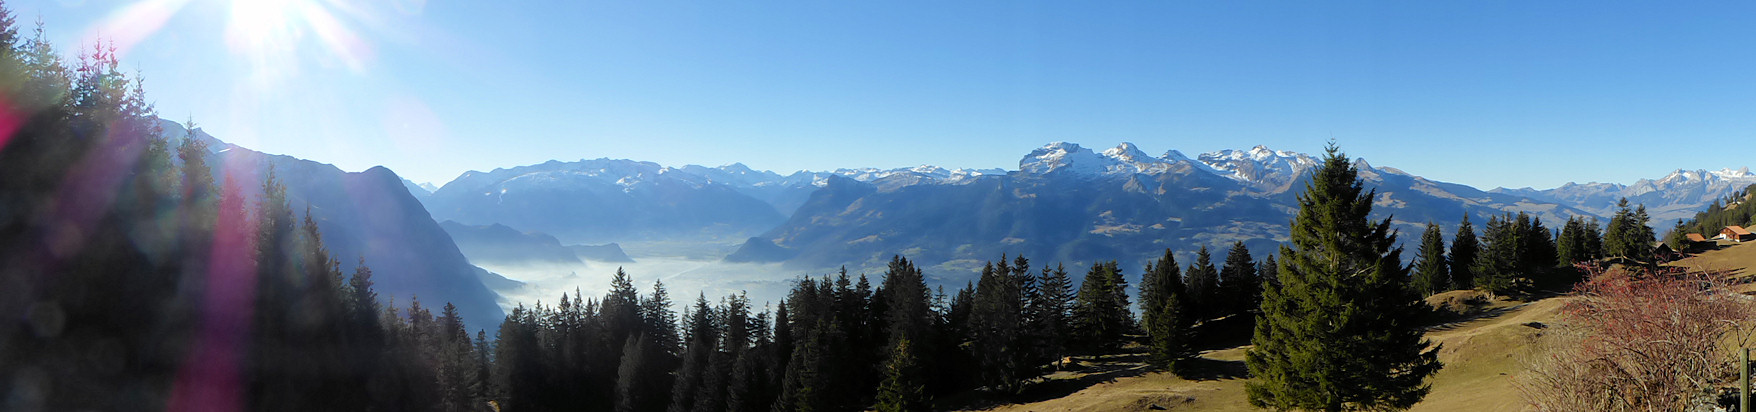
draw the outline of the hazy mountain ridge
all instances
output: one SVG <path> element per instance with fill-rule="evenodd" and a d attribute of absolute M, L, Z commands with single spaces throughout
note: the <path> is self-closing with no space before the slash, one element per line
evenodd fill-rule
<path fill-rule="evenodd" d="M 1571 182 L 1555 188 L 1540 190 L 1526 187 L 1518 189 L 1496 188 L 1490 192 L 1512 194 L 1543 201 L 1566 204 L 1604 216 L 1612 214 L 1619 199 L 1626 197 L 1632 203 L 1646 205 L 1656 227 L 1666 227 L 1676 219 L 1689 219 L 1712 203 L 1735 191 L 1756 183 L 1756 176 L 1746 167 L 1734 170 L 1729 168 L 1713 171 L 1703 169 L 1691 170 L 1678 169 L 1664 177 L 1656 179 L 1641 179 L 1630 185 L 1594 182 L 1581 184 Z"/>
<path fill-rule="evenodd" d="M 417 199 L 404 186 L 404 180 L 385 167 L 375 167 L 361 172 L 347 173 L 332 165 L 281 155 L 266 154 L 219 141 L 198 128 L 195 136 L 209 144 L 209 163 L 214 171 L 216 184 L 223 184 L 229 177 L 251 197 L 259 196 L 263 180 L 271 165 L 277 178 L 286 186 L 289 205 L 300 220 L 307 209 L 322 231 L 325 245 L 348 274 L 362 257 L 374 273 L 375 288 L 382 300 L 396 299 L 398 306 L 405 306 L 416 295 L 431 307 L 440 307 L 446 302 L 455 303 L 471 328 L 492 329 L 505 317 L 498 303 L 499 296 L 485 286 L 483 282 L 509 282 L 470 264 Z M 187 130 L 175 122 L 163 121 L 164 135 L 175 144 L 183 139 Z"/>
<path fill-rule="evenodd" d="M 480 225 L 468 225 L 448 220 L 440 223 L 441 227 L 449 234 L 460 250 L 472 263 L 481 264 L 488 262 L 529 262 L 553 264 L 579 264 L 583 263 L 572 250 L 568 249 L 552 236 L 535 232 L 522 232 L 502 224 Z"/>
<path fill-rule="evenodd" d="M 550 192 L 552 199 L 524 199 L 528 204 L 569 204 L 569 214 L 593 216 L 603 199 L 572 197 L 568 193 L 616 192 L 630 194 L 666 184 L 685 194 L 666 199 L 630 197 L 622 201 L 649 209 L 689 210 L 691 202 L 710 202 L 719 213 L 712 219 L 684 222 L 657 220 L 674 226 L 642 234 L 611 230 L 589 239 L 603 242 L 677 235 L 751 236 L 727 262 L 780 262 L 791 268 L 814 271 L 843 264 L 864 268 L 879 267 L 891 254 L 906 254 L 925 264 L 964 270 L 1004 253 L 1023 253 L 1034 258 L 1080 262 L 1106 258 L 1143 259 L 1168 247 L 1186 255 L 1202 244 L 1214 248 L 1242 240 L 1264 255 L 1282 242 L 1307 172 L 1319 162 L 1313 155 L 1258 146 L 1245 150 L 1221 150 L 1192 157 L 1171 149 L 1156 157 L 1127 142 L 1101 151 L 1056 141 L 1023 155 L 1016 171 L 938 168 L 933 166 L 889 169 L 865 168 L 785 174 L 752 169 L 744 165 L 664 167 L 655 163 L 605 159 L 558 162 L 466 174 L 436 191 L 429 207 L 448 205 L 441 198 L 471 190 L 479 199 L 525 191 Z M 1499 189 L 1485 191 L 1461 184 L 1435 181 L 1357 159 L 1362 178 L 1374 189 L 1377 218 L 1391 217 L 1407 242 L 1427 222 L 1439 223 L 1449 235 L 1466 213 L 1480 225 L 1488 215 L 1529 211 L 1555 228 L 1569 216 L 1604 216 L 1621 195 L 1648 205 L 1657 222 L 1681 214 L 1691 214 L 1718 197 L 1756 180 L 1748 171 L 1682 171 L 1631 185 L 1603 184 L 1569 185 L 1547 191 Z M 482 224 L 530 219 L 534 229 L 555 234 L 539 214 L 483 208 Z M 641 226 L 640 219 L 600 214 L 605 219 Z"/>
<path fill-rule="evenodd" d="M 1316 161 L 1312 156 L 1257 147 L 1248 151 L 1220 151 L 1191 159 L 1174 150 L 1154 158 L 1128 143 L 1098 153 L 1073 143 L 1054 142 L 1021 158 L 1018 173 L 983 177 L 961 185 L 913 185 L 886 190 L 871 182 L 837 179 L 818 192 L 783 225 L 749 241 L 728 261 L 779 262 L 805 270 L 844 264 L 864 268 L 878 266 L 892 254 L 901 253 L 924 263 L 956 271 L 972 270 L 1003 253 L 1083 264 L 1099 259 L 1122 259 L 1131 265 L 1170 248 L 1186 256 L 1203 244 L 1213 250 L 1239 240 L 1264 255 L 1286 239 L 1286 224 L 1296 210 L 1296 193 Z M 1463 185 L 1432 181 L 1391 168 L 1375 168 L 1360 159 L 1361 177 L 1375 189 L 1376 217 L 1392 217 L 1402 233 L 1416 233 L 1429 220 L 1453 229 L 1465 213 L 1477 217 L 1524 210 L 1554 223 L 1586 211 L 1508 194 L 1488 193 Z"/>
<path fill-rule="evenodd" d="M 534 165 L 467 172 L 434 192 L 424 201 L 436 217 L 476 225 L 499 223 L 549 233 L 571 243 L 596 243 L 629 240 L 683 238 L 741 238 L 764 231 L 782 222 L 833 176 L 895 187 L 919 184 L 960 183 L 1004 170 L 945 169 L 933 166 L 891 169 L 861 168 L 819 172 L 800 171 L 789 175 L 751 169 L 744 165 L 667 167 L 651 162 L 601 158 L 570 162 L 552 161 Z"/>
<path fill-rule="evenodd" d="M 553 235 L 569 243 L 591 243 L 634 239 L 726 236 L 762 230 L 785 218 L 772 205 L 710 178 L 660 166 L 655 163 L 624 160 L 598 159 L 575 162 L 555 161 L 488 172 L 468 172 L 437 190 L 426 203 L 436 217 L 474 225 L 499 223 Z"/>

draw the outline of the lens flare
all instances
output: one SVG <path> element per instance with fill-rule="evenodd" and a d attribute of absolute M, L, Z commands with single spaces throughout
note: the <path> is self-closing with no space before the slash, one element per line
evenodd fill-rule
<path fill-rule="evenodd" d="M 312 61 L 323 64 L 335 62 L 356 73 L 363 73 L 375 54 L 372 45 L 350 25 L 350 20 L 338 17 L 336 10 L 350 10 L 331 3 L 315 0 L 232 0 L 230 4 L 229 16 L 224 35 L 228 51 L 245 58 L 251 63 L 252 75 L 260 86 L 271 85 L 296 74 L 301 62 Z M 316 56 L 304 56 L 308 43 L 317 52 Z"/>
<path fill-rule="evenodd" d="M 103 20 L 88 29 L 83 39 L 92 42 L 100 40 L 111 42 L 116 48 L 119 56 L 124 56 L 136 45 L 161 29 L 168 20 L 188 4 L 190 0 L 144 0 L 116 10 Z"/>

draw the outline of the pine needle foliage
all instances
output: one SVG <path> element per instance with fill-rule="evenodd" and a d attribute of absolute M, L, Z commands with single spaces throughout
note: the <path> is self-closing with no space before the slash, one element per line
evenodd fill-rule
<path fill-rule="evenodd" d="M 1403 267 L 1389 218 L 1374 222 L 1368 220 L 1374 193 L 1363 189 L 1355 168 L 1333 143 L 1299 198 L 1301 207 L 1292 225 L 1291 246 L 1281 247 L 1278 274 L 1281 286 L 1267 290 L 1246 363 L 1253 377 L 1246 389 L 1253 406 L 1285 410 L 1403 410 L 1421 400 L 1431 389 L 1423 380 L 1440 370 L 1436 347 L 1423 338 L 1416 322 L 1428 309 L 1408 288 L 1407 268 Z"/>

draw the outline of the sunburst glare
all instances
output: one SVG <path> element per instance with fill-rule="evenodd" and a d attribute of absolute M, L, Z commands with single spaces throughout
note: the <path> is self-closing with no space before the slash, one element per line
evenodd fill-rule
<path fill-rule="evenodd" d="M 332 10 L 342 9 L 339 4 L 317 0 L 233 0 L 228 3 L 229 9 L 224 41 L 231 52 L 247 59 L 251 66 L 253 83 L 259 87 L 273 86 L 281 80 L 296 74 L 300 63 L 307 60 L 324 65 L 336 63 L 356 73 L 364 72 L 374 53 L 371 45 Z M 308 46 L 315 50 L 315 55 L 306 55 Z"/>

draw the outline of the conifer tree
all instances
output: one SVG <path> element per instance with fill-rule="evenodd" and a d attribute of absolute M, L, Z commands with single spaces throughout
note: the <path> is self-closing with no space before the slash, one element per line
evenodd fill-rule
<path fill-rule="evenodd" d="M 1678 251 L 1684 250 L 1687 239 L 1686 236 L 1689 232 L 1690 228 L 1682 219 L 1678 219 L 1673 228 L 1666 234 L 1665 239 L 1666 244 L 1673 250 Z"/>
<path fill-rule="evenodd" d="M 1520 247 L 1525 234 L 1517 221 L 1509 214 L 1503 217 L 1499 216 L 1490 217 L 1481 237 L 1483 246 L 1475 266 L 1475 288 L 1493 294 L 1507 294 L 1525 290 L 1530 284 L 1522 271 L 1523 251 Z"/>
<path fill-rule="evenodd" d="M 1058 264 L 1052 269 L 1045 265 L 1038 278 L 1041 291 L 1038 296 L 1039 301 L 1035 304 L 1040 314 L 1033 323 L 1033 328 L 1043 336 L 1041 352 L 1044 357 L 1057 362 L 1064 357 L 1067 342 L 1068 320 L 1071 308 L 1070 304 L 1076 296 L 1067 273 L 1062 265 Z M 1177 286 L 1181 286 L 1181 281 L 1174 281 Z"/>
<path fill-rule="evenodd" d="M 1265 292 L 1263 313 L 1245 361 L 1253 377 L 1245 387 L 1251 404 L 1257 407 L 1330 411 L 1405 409 L 1420 401 L 1431 388 L 1422 381 L 1440 369 L 1436 351 L 1416 327 L 1416 320 L 1426 312 L 1425 304 L 1410 292 L 1389 219 L 1369 222 L 1374 192 L 1364 191 L 1356 169 L 1332 142 L 1323 161 L 1299 196 L 1300 210 L 1292 224 L 1291 245 L 1280 248 L 1280 286 Z"/>
<path fill-rule="evenodd" d="M 774 361 L 778 362 L 777 369 L 784 371 L 787 367 L 786 363 L 791 357 L 793 348 L 795 344 L 795 339 L 788 310 L 788 304 L 784 301 L 777 306 L 774 321 Z"/>
<path fill-rule="evenodd" d="M 1273 255 L 1266 256 L 1262 263 L 1258 265 L 1259 273 L 1259 278 L 1263 279 L 1264 290 L 1279 284 L 1278 275 L 1278 263 Z"/>
<path fill-rule="evenodd" d="M 642 317 L 641 299 L 630 278 L 619 266 L 612 278 L 611 288 L 602 301 L 599 309 L 608 342 L 623 342 L 630 336 L 644 328 L 645 321 Z"/>
<path fill-rule="evenodd" d="M 1626 242 L 1629 246 L 1629 257 L 1637 262 L 1655 263 L 1654 248 L 1653 243 L 1656 239 L 1654 231 L 1650 225 L 1650 217 L 1644 205 L 1637 205 L 1636 211 L 1628 223 L 1631 227 L 1625 232 L 1629 238 Z"/>
<path fill-rule="evenodd" d="M 648 336 L 647 341 L 665 353 L 677 354 L 681 352 L 681 343 L 677 331 L 677 316 L 671 307 L 672 303 L 668 295 L 668 291 L 661 280 L 655 280 L 651 294 L 640 303 L 640 311 L 644 326 L 643 330 Z"/>
<path fill-rule="evenodd" d="M 1193 356 L 1190 327 L 1193 323 L 1189 317 L 1183 315 L 1187 309 L 1184 287 L 1177 264 L 1171 251 L 1167 248 L 1164 255 L 1155 262 L 1149 262 L 1143 275 L 1140 300 L 1144 328 L 1151 339 L 1149 364 L 1157 368 L 1174 371 L 1177 363 Z"/>
<path fill-rule="evenodd" d="M 1597 218 L 1593 217 L 1585 224 L 1583 232 L 1585 252 L 1583 254 L 1585 260 L 1596 260 L 1604 257 L 1603 250 L 1604 249 L 1603 238 L 1604 234 Z"/>
<path fill-rule="evenodd" d="M 1023 326 L 1021 317 L 1023 310 L 1019 287 L 1009 265 L 997 268 L 992 263 L 984 267 L 976 288 L 969 329 L 971 343 L 969 350 L 978 363 L 983 383 L 1009 393 L 1018 390 L 1034 365 L 1030 365 L 1022 349 Z"/>
<path fill-rule="evenodd" d="M 886 273 L 882 288 L 887 299 L 889 335 L 887 349 L 905 339 L 917 342 L 926 342 L 932 339 L 928 335 L 934 323 L 935 316 L 928 304 L 929 298 L 924 279 L 919 269 L 909 260 L 900 256 L 893 256 Z"/>
<path fill-rule="evenodd" d="M 1556 240 L 1557 260 L 1556 265 L 1560 267 L 1571 267 L 1574 263 L 1587 260 L 1586 244 L 1583 219 L 1577 216 L 1568 218 Z"/>
<path fill-rule="evenodd" d="M 1185 305 L 1181 302 L 1182 294 L 1166 294 L 1164 299 L 1152 309 L 1153 321 L 1147 324 L 1150 341 L 1150 350 L 1148 358 L 1148 364 L 1163 370 L 1178 372 L 1178 365 L 1195 357 L 1196 351 L 1193 340 L 1193 333 L 1190 327 L 1191 321 L 1183 315 Z"/>
<path fill-rule="evenodd" d="M 650 380 L 653 375 L 645 369 L 657 367 L 647 363 L 648 357 L 658 352 L 657 346 L 647 341 L 645 334 L 629 337 L 622 348 L 622 358 L 619 362 L 618 378 L 616 387 L 615 410 L 621 412 L 655 411 L 664 408 L 662 395 L 669 392 L 660 392 Z"/>
<path fill-rule="evenodd" d="M 1143 328 L 1150 334 L 1155 324 L 1155 316 L 1171 296 L 1176 295 L 1178 304 L 1187 305 L 1186 291 L 1181 270 L 1171 250 L 1167 248 L 1159 259 L 1148 263 L 1143 272 L 1139 295 Z M 1179 307 L 1180 313 L 1188 309 Z"/>
<path fill-rule="evenodd" d="M 752 334 L 750 329 L 753 322 L 749 314 L 747 297 L 741 294 L 724 297 L 720 306 L 715 310 L 719 343 L 719 349 L 709 356 L 708 368 L 697 391 L 694 408 L 695 411 L 703 412 L 723 410 L 727 404 L 727 390 L 731 385 L 732 370 L 738 357 L 742 356 L 750 344 Z"/>
<path fill-rule="evenodd" d="M 1635 217 L 1625 196 L 1618 201 L 1616 211 L 1611 217 L 1605 229 L 1603 237 L 1603 256 L 1613 258 L 1629 258 L 1632 254 L 1629 242 L 1632 237 L 1630 231 L 1632 227 L 1631 220 Z"/>
<path fill-rule="evenodd" d="M 1240 241 L 1234 243 L 1228 252 L 1219 274 L 1219 283 L 1222 299 L 1226 309 L 1221 315 L 1241 315 L 1247 317 L 1259 307 L 1261 296 L 1261 282 L 1257 275 L 1254 259 L 1245 245 Z"/>
<path fill-rule="evenodd" d="M 695 305 L 684 315 L 688 317 L 686 342 L 681 366 L 677 371 L 669 408 L 670 412 L 689 412 L 694 410 L 697 396 L 703 385 L 710 366 L 710 358 L 717 349 L 719 334 L 715 327 L 716 323 L 713 310 L 709 305 L 704 294 L 700 294 Z"/>
<path fill-rule="evenodd" d="M 1121 346 L 1123 336 L 1131 330 L 1134 325 L 1126 293 L 1126 283 L 1115 261 L 1096 262 L 1089 271 L 1078 292 L 1073 309 L 1072 330 L 1082 349 L 1089 353 L 1113 351 Z"/>
<path fill-rule="evenodd" d="M 440 411 L 472 411 L 477 402 L 475 395 L 482 383 L 477 380 L 476 356 L 455 305 L 448 302 L 442 309 L 442 314 L 438 320 L 438 335 L 435 340 L 438 347 L 436 373 L 439 383 L 440 398 L 438 402 Z"/>
<path fill-rule="evenodd" d="M 1450 289 L 1449 263 L 1445 255 L 1441 229 L 1437 224 L 1429 223 L 1423 233 L 1421 243 L 1415 259 L 1414 276 L 1412 282 L 1413 289 L 1422 296 L 1428 296 L 1445 291 Z"/>
<path fill-rule="evenodd" d="M 1553 276 L 1557 254 L 1553 233 L 1544 225 L 1540 217 L 1530 215 L 1524 212 L 1519 212 L 1516 227 L 1519 232 L 1519 262 L 1520 272 L 1535 286 L 1557 286 Z"/>
<path fill-rule="evenodd" d="M 785 368 L 776 368 L 774 354 L 775 345 L 768 338 L 766 334 L 760 334 L 756 345 L 742 354 L 736 362 L 732 375 L 732 381 L 728 390 L 726 411 L 735 412 L 768 412 L 773 404 L 778 381 L 777 371 L 781 371 Z M 766 319 L 765 315 L 758 318 Z"/>
<path fill-rule="evenodd" d="M 904 340 L 899 342 L 892 351 L 883 368 L 884 378 L 882 385 L 878 388 L 877 403 L 874 408 L 881 412 L 903 412 L 929 410 L 930 406 L 923 382 L 918 380 L 919 373 L 909 340 Z"/>
<path fill-rule="evenodd" d="M 1470 289 L 1475 287 L 1476 275 L 1474 268 L 1476 264 L 1480 248 L 1476 234 L 1467 214 L 1465 214 L 1453 238 L 1453 242 L 1450 249 L 1450 265 L 1451 289 Z"/>
<path fill-rule="evenodd" d="M 1197 253 L 1197 261 L 1189 266 L 1186 272 L 1186 289 L 1189 300 L 1189 315 L 1199 322 L 1219 315 L 1224 311 L 1220 307 L 1223 302 L 1220 290 L 1218 271 L 1214 267 L 1206 247 L 1202 246 Z"/>

